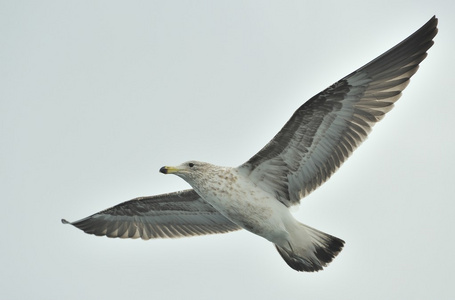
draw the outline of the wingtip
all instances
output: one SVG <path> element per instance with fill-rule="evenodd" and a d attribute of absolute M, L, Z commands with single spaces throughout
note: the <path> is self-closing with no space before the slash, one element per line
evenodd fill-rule
<path fill-rule="evenodd" d="M 61 219 L 62 224 L 71 224 L 71 223 L 64 219 Z"/>

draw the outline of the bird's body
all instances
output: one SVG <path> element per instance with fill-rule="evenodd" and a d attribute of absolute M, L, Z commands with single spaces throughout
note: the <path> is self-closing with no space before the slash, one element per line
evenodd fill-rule
<path fill-rule="evenodd" d="M 199 195 L 230 221 L 251 232 L 261 236 L 275 243 L 286 239 L 287 232 L 286 227 L 291 225 L 295 220 L 290 213 L 289 209 L 276 200 L 274 196 L 255 185 L 236 168 L 226 167 L 221 167 L 206 163 L 200 162 L 194 162 L 194 168 L 199 168 L 204 171 L 197 172 L 197 176 L 187 177 L 183 172 L 178 175 L 188 182 Z M 182 170 L 188 164 L 183 164 L 179 170 Z"/>
<path fill-rule="evenodd" d="M 193 189 L 167 194 L 133 199 L 70 224 L 92 234 L 113 237 L 147 239 L 161 237 L 177 237 L 229 232 L 243 228 L 272 242 L 288 265 L 297 271 L 318 271 L 331 262 L 343 247 L 345 241 L 298 222 L 290 212 L 289 207 L 299 204 L 301 199 L 325 182 L 366 138 L 372 128 L 393 106 L 427 55 L 426 51 L 433 45 L 433 39 L 437 32 L 437 18 L 433 18 L 412 35 L 379 57 L 330 86 L 303 104 L 272 140 L 255 155 L 238 167 L 221 167 L 193 160 L 176 167 L 163 167 L 159 171 L 177 175 L 189 183 Z"/>
<path fill-rule="evenodd" d="M 163 167 L 160 171 L 166 174 L 171 173 L 180 177 L 189 183 L 201 198 L 212 206 L 224 216 L 238 226 L 264 238 L 274 243 L 288 264 L 292 264 L 292 258 L 283 256 L 290 253 L 298 258 L 295 258 L 302 269 L 309 271 L 320 270 L 338 254 L 344 244 L 342 240 L 321 232 L 302 224 L 295 219 L 288 208 L 280 202 L 276 197 L 253 182 L 241 168 L 222 167 L 203 162 L 191 161 L 176 167 Z M 323 248 L 327 258 L 317 258 Z"/>
<path fill-rule="evenodd" d="M 285 206 L 281 205 L 273 196 L 254 185 L 250 184 L 248 178 L 242 175 L 236 168 L 226 167 L 221 167 L 206 163 L 199 162 L 195 162 L 195 167 L 204 166 L 204 172 L 201 171 L 198 178 L 189 178 L 183 177 L 204 200 L 215 208 L 224 216 L 241 227 L 270 240 L 266 233 L 278 232 L 282 232 L 284 228 L 281 218 L 277 216 L 289 211 Z"/>

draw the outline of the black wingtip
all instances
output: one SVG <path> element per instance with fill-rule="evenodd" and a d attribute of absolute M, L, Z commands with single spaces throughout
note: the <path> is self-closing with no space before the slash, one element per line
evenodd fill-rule
<path fill-rule="evenodd" d="M 62 224 L 71 224 L 71 223 L 64 219 L 61 219 Z"/>

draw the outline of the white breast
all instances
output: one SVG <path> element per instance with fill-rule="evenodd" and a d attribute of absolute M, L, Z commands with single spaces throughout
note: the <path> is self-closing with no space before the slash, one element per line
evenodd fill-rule
<path fill-rule="evenodd" d="M 286 224 L 295 222 L 287 207 L 270 194 L 251 182 L 248 178 L 242 176 L 235 169 L 225 168 L 223 172 L 212 173 L 210 177 L 206 178 L 205 182 L 197 186 L 193 186 L 198 193 L 202 198 L 216 208 L 222 214 L 236 224 L 271 241 L 277 241 L 287 237 Z"/>

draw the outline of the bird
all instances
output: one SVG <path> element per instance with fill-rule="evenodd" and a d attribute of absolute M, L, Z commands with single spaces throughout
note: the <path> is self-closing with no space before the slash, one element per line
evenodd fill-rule
<path fill-rule="evenodd" d="M 159 195 L 140 197 L 127 201 L 74 222 L 60 220 L 65 224 L 70 224 L 89 234 L 114 238 L 140 238 L 144 240 L 156 238 L 172 238 L 224 233 L 244 229 L 273 243 L 281 256 L 290 267 L 297 271 L 313 272 L 323 270 L 343 249 L 345 242 L 341 239 L 301 223 L 292 216 L 290 208 L 300 204 L 300 200 L 323 184 L 367 137 L 374 125 L 390 111 L 427 55 L 427 51 L 432 47 L 437 31 L 438 19 L 434 15 L 428 22 L 407 38 L 375 59 L 333 84 L 304 103 L 298 108 L 280 131 L 257 153 L 238 167 L 224 167 L 198 161 L 189 161 L 177 166 L 165 166 L 160 169 L 160 173 L 177 175 L 191 185 L 190 189 Z"/>

